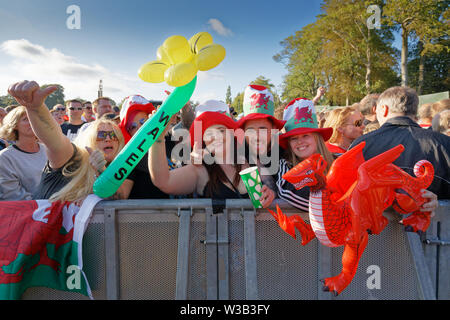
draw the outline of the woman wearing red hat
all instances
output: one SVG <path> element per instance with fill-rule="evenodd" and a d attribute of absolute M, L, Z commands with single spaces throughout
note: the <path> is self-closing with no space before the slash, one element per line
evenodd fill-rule
<path fill-rule="evenodd" d="M 298 98 L 291 101 L 286 107 L 284 111 L 283 118 L 286 122 L 285 127 L 285 133 L 281 134 L 279 138 L 279 144 L 285 151 L 285 157 L 280 160 L 280 164 L 277 182 L 278 196 L 288 202 L 295 207 L 306 212 L 309 210 L 309 186 L 298 190 L 290 183 L 283 179 L 282 176 L 296 165 L 307 158 L 316 153 L 320 153 L 327 163 L 326 173 L 335 159 L 324 144 L 331 136 L 333 132 L 332 128 L 318 128 L 317 118 L 313 101 L 301 98 Z"/>
<path fill-rule="evenodd" d="M 235 148 L 234 133 L 236 122 L 230 118 L 228 105 L 220 101 L 210 100 L 196 107 L 196 117 L 190 129 L 191 146 L 195 149 L 191 154 L 192 164 L 169 171 L 167 167 L 167 162 L 165 156 L 165 147 L 162 140 L 156 142 L 151 148 L 149 160 L 149 168 L 153 183 L 166 193 L 178 195 L 183 195 L 195 193 L 201 197 L 219 199 L 242 198 L 248 198 L 247 191 L 238 173 L 249 165 L 244 162 L 239 161 L 235 158 L 229 159 L 230 151 Z M 263 191 L 262 200 L 263 205 L 268 206 L 267 195 Z"/>
<path fill-rule="evenodd" d="M 121 121 L 119 125 L 124 137 L 126 144 L 147 120 L 152 113 L 156 110 L 153 104 L 140 95 L 133 95 L 126 98 L 122 105 L 120 116 Z M 148 152 L 137 165 L 136 167 L 124 182 L 122 186 L 128 195 L 128 199 L 168 199 L 169 195 L 163 192 L 154 185 L 150 178 L 148 167 Z"/>
<path fill-rule="evenodd" d="M 328 164 L 324 173 L 327 174 L 335 158 L 328 149 L 325 143 L 331 136 L 333 132 L 333 127 L 318 128 L 316 113 L 313 102 L 307 99 L 297 98 L 292 101 L 286 106 L 283 117 L 287 121 L 285 127 L 286 132 L 279 137 L 280 146 L 285 150 L 285 158 L 280 160 L 280 165 L 277 182 L 278 192 L 279 197 L 285 200 L 295 207 L 303 211 L 309 212 L 309 187 L 305 187 L 301 189 L 297 190 L 293 185 L 282 178 L 283 175 L 299 163 L 314 154 L 319 153 Z M 437 196 L 428 190 L 423 190 L 422 196 L 431 200 L 423 204 L 422 211 L 433 211 L 438 207 Z"/>

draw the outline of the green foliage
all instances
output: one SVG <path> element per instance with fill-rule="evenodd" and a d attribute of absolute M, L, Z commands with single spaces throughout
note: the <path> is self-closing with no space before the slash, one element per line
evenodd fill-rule
<path fill-rule="evenodd" d="M 450 56 L 446 50 L 443 50 L 438 52 L 429 52 L 423 57 L 424 61 L 424 76 L 422 94 L 428 94 L 447 91 L 450 91 Z M 420 52 L 417 45 L 412 48 L 409 53 L 410 59 L 408 64 L 409 86 L 417 90 L 419 85 L 419 76 Z M 437 44 L 443 47 L 450 47 L 450 39 L 446 40 L 441 40 L 435 44 Z"/>
<path fill-rule="evenodd" d="M 235 111 L 239 114 L 243 112 L 243 102 L 244 92 L 241 92 L 236 95 L 231 104 L 231 107 L 233 107 Z"/>
<path fill-rule="evenodd" d="M 55 105 L 59 104 L 63 104 L 64 106 L 65 101 L 64 88 L 62 85 L 56 84 L 46 84 L 41 86 L 41 88 L 45 88 L 51 86 L 56 86 L 59 88 L 58 89 L 47 97 L 45 101 L 45 105 L 46 105 L 48 109 L 52 109 Z"/>
<path fill-rule="evenodd" d="M 448 38 L 448 22 L 449 16 L 448 1 L 430 0 L 412 2 L 408 0 L 376 0 L 364 1 L 342 0 L 324 0 L 321 7 L 322 11 L 315 22 L 304 27 L 281 42 L 283 49 L 273 57 L 275 61 L 282 63 L 288 71 L 283 80 L 281 99 L 286 102 L 298 97 L 313 98 L 319 86 L 326 87 L 326 93 L 321 103 L 332 105 L 343 105 L 357 102 L 368 93 L 381 92 L 389 87 L 400 84 L 399 69 L 400 51 L 393 47 L 393 32 L 401 28 L 401 23 L 407 27 L 409 34 L 423 41 L 423 49 L 419 54 L 431 56 L 431 52 L 441 52 L 448 55 L 448 42 L 442 41 Z M 425 68 L 428 73 L 427 79 L 435 78 L 437 82 L 427 89 L 445 87 L 446 78 L 443 63 L 437 63 L 434 68 Z M 374 13 L 366 11 L 369 5 L 378 5 L 382 10 L 382 24 L 380 29 L 369 29 L 366 22 Z M 410 64 L 410 68 L 414 68 L 414 64 Z"/>
<path fill-rule="evenodd" d="M 229 86 L 228 85 L 226 94 L 226 98 L 225 102 L 229 105 L 231 105 L 232 101 L 231 86 Z"/>
<path fill-rule="evenodd" d="M 10 105 L 17 105 L 18 103 L 13 97 L 8 94 L 9 95 L 4 96 L 0 96 L 0 107 L 2 107 L 4 108 Z"/>
<path fill-rule="evenodd" d="M 417 54 L 423 56 L 444 51 L 448 54 L 450 50 L 447 43 L 438 40 L 448 39 L 449 21 L 449 0 L 423 0 L 412 3 L 408 0 L 387 0 L 383 10 L 385 16 L 384 21 L 386 24 L 402 30 L 405 35 L 402 39 L 402 65 L 406 65 L 408 61 L 408 52 L 410 48 L 407 40 L 410 38 L 421 42 L 421 48 Z M 408 68 L 402 69 L 402 76 L 405 80 L 406 84 L 410 85 L 408 76 L 411 65 Z M 411 72 L 415 73 L 416 69 L 412 69 Z M 417 68 L 420 65 L 416 64 Z"/>

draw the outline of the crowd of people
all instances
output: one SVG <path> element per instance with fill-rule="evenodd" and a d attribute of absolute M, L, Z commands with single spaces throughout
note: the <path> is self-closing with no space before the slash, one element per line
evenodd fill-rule
<path fill-rule="evenodd" d="M 249 85 L 244 90 L 243 113 L 237 117 L 226 103 L 218 100 L 207 100 L 194 108 L 188 103 L 171 120 L 168 126 L 110 199 L 164 199 L 184 197 L 223 199 L 248 198 L 248 193 L 239 173 L 250 166 L 257 166 L 262 180 L 261 203 L 264 208 L 269 207 L 276 198 L 281 198 L 300 210 L 309 211 L 309 187 L 300 189 L 283 179 L 283 175 L 297 164 L 318 152 L 327 163 L 326 172 L 336 159 L 362 141 L 366 143 L 363 153 L 367 160 L 399 144 L 405 146 L 405 152 L 393 163 L 414 176 L 413 167 L 418 160 L 426 159 L 434 165 L 435 176 L 431 186 L 421 194 L 430 200 L 421 207 L 423 211 L 434 210 L 438 204 L 437 199 L 450 199 L 450 99 L 420 106 L 416 91 L 407 87 L 393 87 L 379 94 L 370 94 L 354 105 L 316 113 L 316 105 L 325 93 L 324 88 L 320 87 L 314 100 L 298 98 L 275 110 L 273 95 L 265 86 Z M 91 103 L 75 99 L 66 101 L 65 105 L 45 106 L 45 100 L 57 87 L 48 87 L 42 89 L 35 81 L 24 81 L 11 85 L 8 91 L 19 105 L 0 109 L 0 201 L 43 199 L 82 202 L 86 196 L 92 193 L 95 180 L 115 158 L 146 121 L 151 118 L 159 106 L 139 95 L 126 97 L 120 109 L 113 106 L 111 99 L 102 96 Z M 188 137 L 180 137 L 183 131 Z"/>

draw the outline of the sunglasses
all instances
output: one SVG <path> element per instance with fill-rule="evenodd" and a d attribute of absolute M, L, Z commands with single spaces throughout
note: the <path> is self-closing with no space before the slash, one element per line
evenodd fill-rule
<path fill-rule="evenodd" d="M 106 139 L 108 135 L 110 139 L 114 141 L 118 141 L 118 138 L 114 131 L 98 131 L 97 136 L 97 141 L 101 141 L 106 140 Z"/>
<path fill-rule="evenodd" d="M 140 119 L 136 124 L 136 122 L 132 122 L 129 127 L 128 131 L 134 130 L 134 129 L 138 128 L 138 127 L 143 125 L 147 120 L 146 118 L 144 118 Z"/>
<path fill-rule="evenodd" d="M 93 108 L 90 106 L 86 106 L 88 107 L 84 107 L 85 109 L 90 110 Z"/>
<path fill-rule="evenodd" d="M 346 124 L 347 125 L 354 125 L 356 127 L 361 127 L 363 124 L 364 119 L 360 119 L 356 120 L 354 123 Z"/>
<path fill-rule="evenodd" d="M 72 107 L 71 107 L 68 109 L 72 111 L 75 110 L 83 110 L 83 108 L 81 107 L 76 107 L 78 108 Z"/>
<path fill-rule="evenodd" d="M 64 111 L 67 109 L 63 108 L 56 108 L 56 111 Z"/>

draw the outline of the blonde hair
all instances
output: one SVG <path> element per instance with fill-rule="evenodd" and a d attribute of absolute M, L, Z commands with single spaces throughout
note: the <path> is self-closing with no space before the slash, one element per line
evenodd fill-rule
<path fill-rule="evenodd" d="M 433 117 L 437 114 L 445 110 L 446 110 L 450 109 L 450 99 L 445 99 L 441 100 L 432 104 L 432 117 Z"/>
<path fill-rule="evenodd" d="M 108 97 L 102 97 L 104 96 L 100 97 L 99 97 L 92 102 L 91 105 L 95 107 L 97 107 L 99 105 L 100 101 L 101 100 L 105 100 L 109 101 L 110 104 L 111 102 L 113 100 Z"/>
<path fill-rule="evenodd" d="M 356 107 L 351 106 L 347 106 L 349 107 L 338 108 L 331 111 L 326 120 L 323 127 L 333 127 L 333 133 L 329 140 L 330 143 L 338 143 L 342 135 L 342 133 L 337 129 L 344 125 L 353 112 L 357 111 Z"/>
<path fill-rule="evenodd" d="M 370 132 L 374 131 L 380 128 L 380 125 L 378 121 L 374 122 L 372 122 L 366 125 L 364 130 L 363 133 L 364 134 L 366 134 Z"/>
<path fill-rule="evenodd" d="M 334 160 L 333 156 L 326 146 L 323 137 L 319 133 L 313 132 L 315 133 L 312 133 L 316 142 L 317 148 L 316 153 L 319 153 L 327 163 L 326 169 L 324 174 L 326 175 L 328 172 Z M 286 151 L 286 160 L 291 163 L 293 167 L 294 167 L 305 159 L 298 158 L 292 150 L 289 143 L 288 142 L 288 147 Z"/>
<path fill-rule="evenodd" d="M 450 135 L 450 131 L 449 133 L 450 127 L 450 108 L 439 113 L 439 117 L 438 132 L 448 135 Z"/>
<path fill-rule="evenodd" d="M 115 133 L 119 140 L 119 146 L 116 155 L 120 152 L 124 145 L 124 139 L 121 131 L 117 124 L 110 120 L 106 119 L 100 119 L 91 123 L 87 129 L 77 136 L 73 143 L 76 147 L 76 154 L 72 160 L 63 167 L 62 174 L 66 177 L 71 178 L 70 182 L 59 191 L 53 194 L 50 198 L 51 201 L 55 201 L 59 200 L 64 201 L 76 201 L 84 199 L 88 195 L 93 193 L 93 185 L 95 181 L 95 171 L 89 163 L 89 154 L 86 149 L 87 146 L 94 150 L 97 149 L 97 134 L 99 126 L 103 124 L 110 125 Z M 70 170 L 77 164 L 74 170 Z"/>
<path fill-rule="evenodd" d="M 418 119 L 427 119 L 431 120 L 433 118 L 433 114 L 432 104 L 430 103 L 425 103 L 427 104 L 422 104 L 418 109 L 418 111 L 417 115 Z"/>
<path fill-rule="evenodd" d="M 3 120 L 3 124 L 0 129 L 0 137 L 6 140 L 13 141 L 17 141 L 19 138 L 17 127 L 20 120 L 26 113 L 26 107 L 20 106 L 15 108 L 8 113 L 6 115 Z"/>

